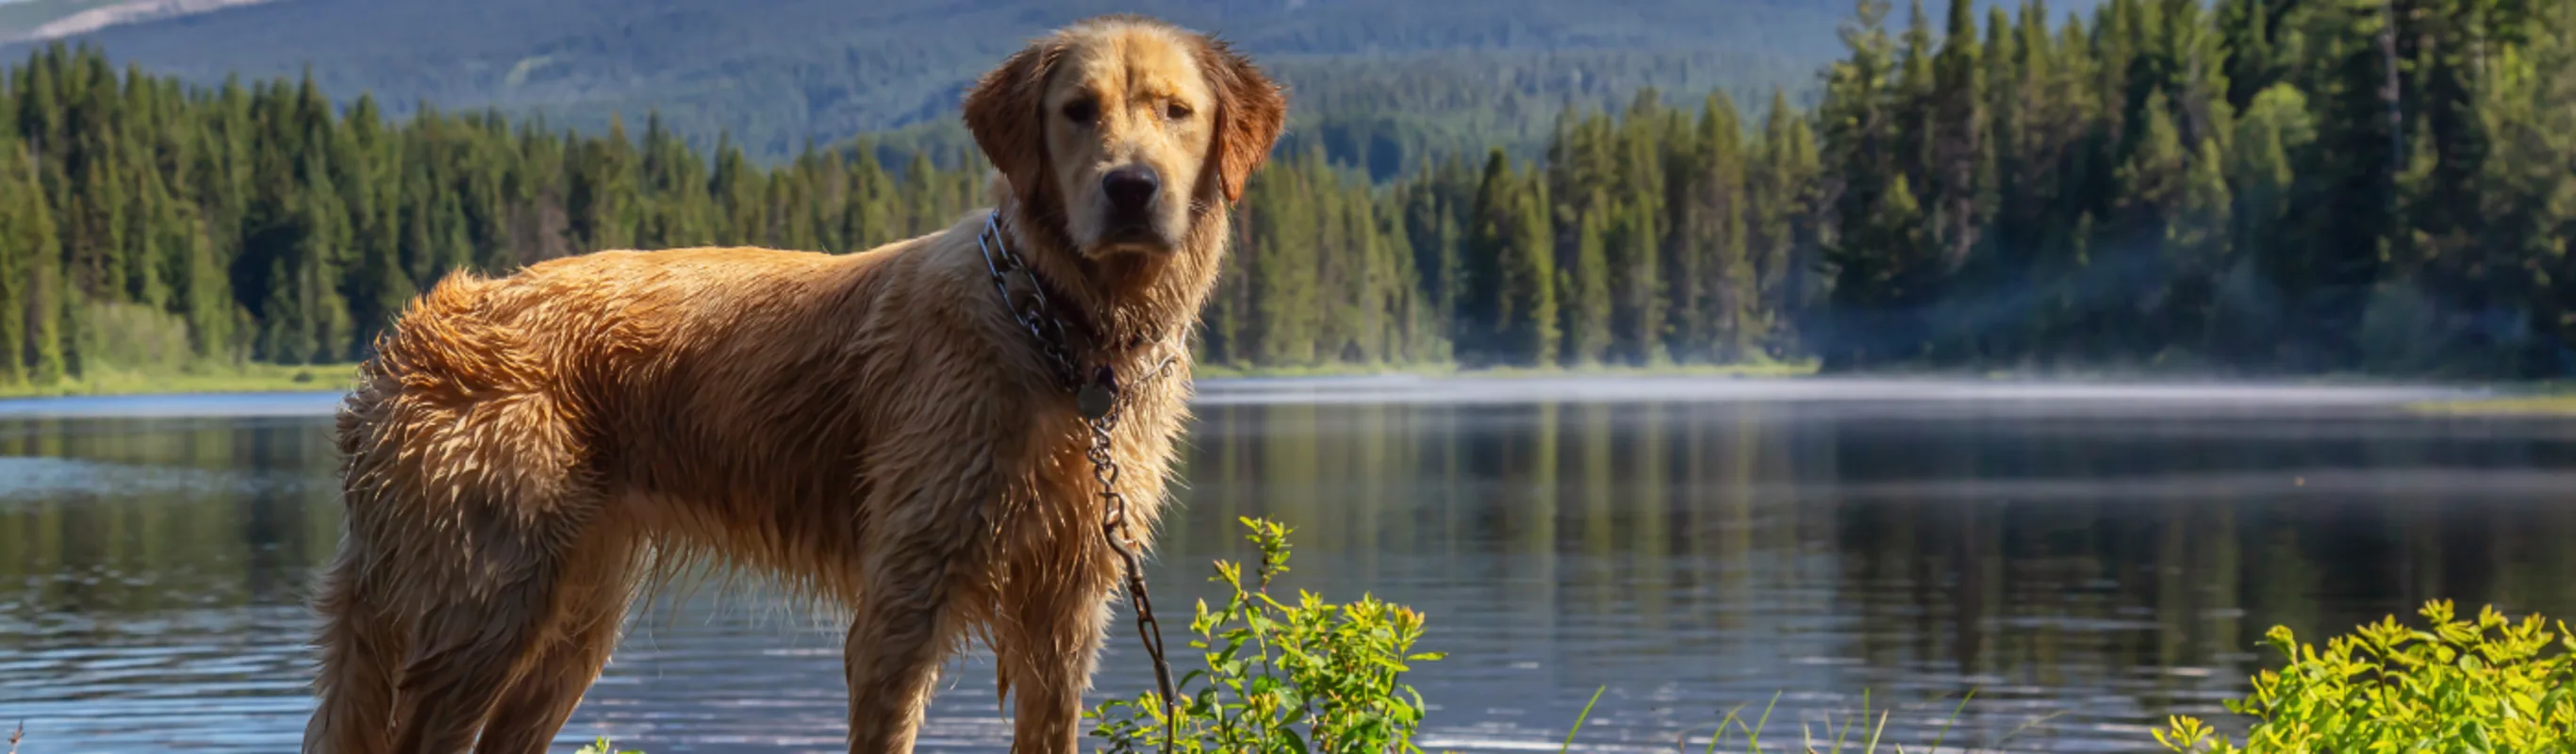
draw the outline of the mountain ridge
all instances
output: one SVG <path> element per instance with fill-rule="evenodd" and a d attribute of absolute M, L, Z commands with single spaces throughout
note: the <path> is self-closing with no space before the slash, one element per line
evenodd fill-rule
<path fill-rule="evenodd" d="M 717 0 L 276 0 L 214 12 L 110 27 L 79 36 L 121 60 L 199 82 L 311 74 L 323 90 L 345 99 L 366 91 L 397 115 L 425 103 L 444 109 L 493 107 L 576 129 L 599 130 L 615 117 L 636 128 L 650 112 L 700 145 L 728 138 L 757 157 L 782 158 L 806 145 L 949 121 L 964 84 L 1032 37 L 1079 18 L 1106 12 L 1140 12 L 1220 34 L 1273 67 L 1298 96 L 1298 123 L 1386 115 L 1408 122 L 1389 143 L 1472 145 L 1478 140 L 1523 143 L 1563 108 L 1615 109 L 1649 86 L 1690 102 L 1715 89 L 1763 102 L 1772 87 L 1812 92 L 1816 69 L 1840 51 L 1834 32 L 1851 10 L 1842 4 L 1763 0 L 1607 0 L 1583 3 L 1507 0 L 1471 5 L 1421 0 L 1130 0 L 973 0 L 969 2 L 773 0 L 747 5 Z"/>

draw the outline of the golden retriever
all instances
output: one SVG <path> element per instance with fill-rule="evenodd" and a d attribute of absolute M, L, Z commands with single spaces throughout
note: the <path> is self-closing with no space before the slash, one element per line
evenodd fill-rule
<path fill-rule="evenodd" d="M 1152 532 L 1190 386 L 1186 337 L 1219 269 L 1230 207 L 1272 147 L 1284 120 L 1285 98 L 1249 61 L 1215 40 L 1146 18 L 1087 19 L 1033 43 L 977 82 L 962 106 L 969 131 L 997 169 L 996 205 L 930 235 L 847 256 L 741 248 L 605 252 L 541 263 L 502 279 L 455 274 L 412 303 L 387 332 L 337 415 L 338 447 L 345 459 L 346 536 L 316 595 L 319 705 L 306 730 L 305 752 L 543 752 L 604 665 L 638 586 L 700 559 L 772 576 L 851 615 L 844 651 L 852 752 L 908 752 L 943 660 L 966 639 L 981 638 L 995 651 L 1019 752 L 1075 752 L 1079 717 L 1119 576 L 1077 399 L 1085 375 L 1111 369 L 1119 388 L 1112 448 L 1134 530 Z M 1031 287 L 1052 300 L 1070 370 L 1019 321 Z M 1026 261 L 1006 302 L 987 266 L 988 242 Z"/>

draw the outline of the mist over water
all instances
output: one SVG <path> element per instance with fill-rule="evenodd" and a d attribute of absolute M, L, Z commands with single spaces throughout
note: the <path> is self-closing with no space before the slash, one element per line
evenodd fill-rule
<path fill-rule="evenodd" d="M 1217 558 L 1247 558 L 1235 518 L 1266 515 L 1296 526 L 1297 555 L 1283 584 L 1346 600 L 1366 591 L 1428 612 L 1426 648 L 1452 653 L 1411 677 L 1431 704 L 1426 750 L 1552 751 L 1595 688 L 1608 687 L 1580 741 L 1608 751 L 1670 751 L 1678 738 L 1704 736 L 1731 707 L 1757 711 L 1778 694 L 1772 741 L 1871 704 L 1897 707 L 1889 737 L 1923 741 L 1974 690 L 1950 743 L 2013 751 L 2153 751 L 2144 729 L 2171 712 L 2213 714 L 2267 658 L 2252 642 L 2275 623 L 2318 637 L 2437 597 L 2576 616 L 2576 427 L 2544 419 L 2424 417 L 2398 406 L 2465 394 L 2444 388 L 1665 378 L 1355 379 L 1202 381 L 1179 494 L 1152 577 L 1172 633 Z M 327 419 L 337 395 L 0 401 L 0 721 L 26 719 L 30 751 L 279 751 L 294 747 L 308 706 L 303 590 L 336 541 L 339 508 Z M 845 726 L 836 627 L 751 590 L 699 588 L 667 595 L 641 614 L 559 746 L 604 733 L 651 752 L 837 751 Z M 947 672 L 922 749 L 1001 752 L 1008 744 L 988 662 L 970 655 Z M 1098 678 L 1102 694 L 1132 695 L 1152 685 L 1121 619 Z"/>
<path fill-rule="evenodd" d="M 2474 397 L 2485 391 L 2466 388 L 2410 386 L 2325 386 L 2231 382 L 2089 382 L 1867 378 L 1543 377 L 1504 379 L 1380 376 L 1376 377 L 1209 380 L 1200 382 L 1196 405 L 1407 403 L 1411 404 L 1608 403 L 1670 402 L 1709 403 L 1875 404 L 1872 411 L 1901 414 L 1959 404 L 1978 404 L 1979 410 L 2008 411 L 2035 408 L 2047 412 L 2187 409 L 2228 410 L 2245 407 L 2292 408 L 2379 406 Z"/>

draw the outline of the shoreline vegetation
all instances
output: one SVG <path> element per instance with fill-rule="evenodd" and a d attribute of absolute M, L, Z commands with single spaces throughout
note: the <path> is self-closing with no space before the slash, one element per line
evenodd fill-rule
<path fill-rule="evenodd" d="M 2576 417 L 2576 392 L 2562 391 L 2528 395 L 2416 404 L 2409 408 L 2419 413 L 2459 416 L 2567 416 Z"/>
<path fill-rule="evenodd" d="M 1885 370 L 1825 374 L 1813 359 L 1716 365 L 1671 363 L 1637 366 L 1599 364 L 1563 367 L 1468 367 L 1450 363 L 1414 364 L 1339 364 L 1287 367 L 1253 367 L 1195 364 L 1193 378 L 1201 380 L 1234 380 L 1397 376 L 1515 379 L 1564 377 L 1745 379 L 1768 380 L 1846 377 L 1937 378 L 1973 381 L 2014 379 L 2060 382 L 2140 381 L 2196 382 L 2228 379 L 2179 372 L 2137 371 L 1996 371 L 1976 372 Z M 107 371 L 85 375 L 82 380 L 48 385 L 0 385 L 0 400 L 84 397 L 269 393 L 343 390 L 354 378 L 357 363 L 291 365 L 251 362 L 233 366 L 208 366 L 163 373 Z M 2466 383 L 2495 391 L 2494 396 L 2407 404 L 2404 409 L 2421 414 L 2459 416 L 2576 416 L 2576 385 L 2550 381 Z M 2370 375 L 2327 375 L 2295 378 L 2306 384 L 2364 384 L 2394 380 Z"/>
<path fill-rule="evenodd" d="M 171 372 L 95 371 L 83 374 L 80 379 L 48 384 L 0 384 L 0 400 L 73 397 L 261 393 L 343 390 L 355 379 L 356 363 L 289 365 L 252 362 L 233 366 L 207 366 Z"/>
<path fill-rule="evenodd" d="M 250 363 L 235 367 L 211 367 L 168 373 L 106 372 L 77 381 L 45 385 L 0 385 L 0 400 L 33 398 L 324 391 L 342 389 L 353 379 L 357 363 L 297 365 Z M 1293 367 L 1241 367 L 1203 364 L 1194 366 L 1194 379 L 1249 379 L 1385 376 L 1389 375 L 1497 378 L 1557 376 L 1757 378 L 1803 378 L 1818 374 L 1812 360 L 1724 365 L 1678 364 L 1623 366 L 1468 368 L 1452 364 L 1393 365 L 1340 364 Z"/>

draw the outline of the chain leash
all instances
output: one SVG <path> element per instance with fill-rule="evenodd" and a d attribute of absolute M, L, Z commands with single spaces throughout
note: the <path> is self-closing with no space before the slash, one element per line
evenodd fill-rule
<path fill-rule="evenodd" d="M 1122 563 L 1124 586 L 1135 609 L 1139 638 L 1152 664 L 1167 731 L 1161 750 L 1169 754 L 1176 731 L 1175 691 L 1161 636 L 1137 552 L 1141 548 L 1128 524 L 1128 502 L 1116 486 L 1122 474 L 1114 456 L 1113 433 L 1120 417 L 1118 407 L 1122 395 L 1114 368 L 1102 364 L 1086 381 L 1071 354 L 1061 345 L 1065 327 L 1054 315 L 1043 284 L 1036 284 L 1035 275 L 1004 243 L 997 209 L 989 215 L 977 241 L 995 289 L 1017 322 L 1035 339 L 1060 382 L 1073 390 L 1089 436 L 1086 458 L 1092 466 L 1105 512 L 1101 535 Z M 1010 292 L 1007 275 L 1016 270 L 1032 277 L 1032 302 L 1025 306 L 1016 303 Z M 1178 357 L 1168 357 L 1144 380 L 1158 378 Z"/>
<path fill-rule="evenodd" d="M 1117 413 L 1113 410 L 1099 418 L 1088 420 L 1091 438 L 1088 455 L 1101 488 L 1100 494 L 1106 511 L 1103 527 L 1104 538 L 1123 563 L 1125 587 L 1134 605 L 1139 638 L 1152 664 L 1166 724 L 1166 734 L 1163 751 L 1170 751 L 1177 724 L 1174 687 L 1166 657 L 1160 628 L 1155 616 L 1137 550 L 1138 546 L 1128 526 L 1126 499 L 1115 487 L 1120 471 L 1111 452 L 1111 433 L 1116 425 Z"/>

